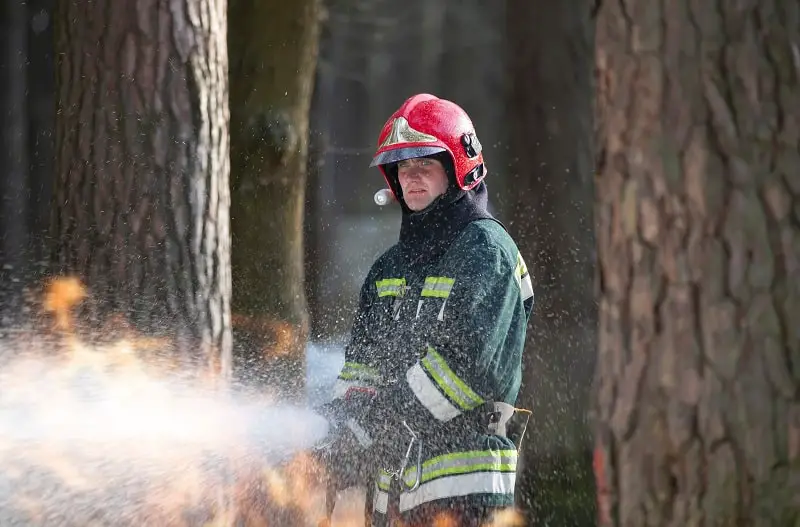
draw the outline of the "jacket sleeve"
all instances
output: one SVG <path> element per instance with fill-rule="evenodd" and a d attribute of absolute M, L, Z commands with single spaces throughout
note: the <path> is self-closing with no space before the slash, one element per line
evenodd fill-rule
<path fill-rule="evenodd" d="M 372 442 L 360 423 L 360 419 L 370 407 L 381 385 L 381 377 L 379 371 L 372 363 L 370 350 L 374 344 L 369 327 L 371 303 L 374 297 L 373 286 L 376 263 L 370 271 L 361 288 L 358 305 L 351 328 L 350 337 L 345 349 L 345 361 L 334 384 L 331 401 L 320 409 L 324 415 L 349 429 L 362 447 L 371 446 Z"/>
<path fill-rule="evenodd" d="M 370 333 L 368 329 L 369 323 L 372 281 L 370 273 L 361 288 L 358 305 L 351 329 L 350 338 L 345 348 L 345 362 L 335 382 L 333 394 L 333 400 L 343 400 L 350 394 L 360 391 L 371 392 L 377 389 L 380 383 L 380 377 L 377 369 L 371 364 L 369 351 L 372 345 Z"/>
<path fill-rule="evenodd" d="M 441 306 L 437 320 L 424 329 L 425 348 L 418 350 L 419 358 L 396 384 L 379 395 L 365 427 L 369 434 L 392 432 L 382 427 L 397 428 L 403 420 L 413 429 L 429 428 L 437 422 L 445 423 L 490 401 L 515 402 L 521 378 L 521 357 L 526 327 L 532 305 L 532 286 L 522 258 L 500 247 L 483 231 L 477 231 L 456 242 L 445 257 L 442 268 L 447 276 L 427 278 L 420 301 L 439 301 Z"/>

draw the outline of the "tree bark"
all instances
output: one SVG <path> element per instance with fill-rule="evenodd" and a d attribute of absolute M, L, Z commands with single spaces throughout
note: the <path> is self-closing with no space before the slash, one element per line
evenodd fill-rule
<path fill-rule="evenodd" d="M 230 290 L 228 93 L 226 0 L 138 0 L 122 2 L 112 0 L 76 1 L 62 0 L 57 15 L 57 177 L 52 232 L 54 238 L 53 257 L 60 273 L 76 273 L 90 287 L 98 314 L 123 314 L 142 332 L 175 334 L 199 360 L 208 361 L 214 370 L 225 376 L 230 364 Z"/>
<path fill-rule="evenodd" d="M 795 0 L 764 0 L 757 2 L 604 2 L 599 12 L 597 41 L 598 103 L 602 151 L 596 194 L 600 283 L 599 356 L 596 377 L 596 471 L 603 525 L 796 525 L 800 524 L 800 189 L 800 7 Z"/>
<path fill-rule="evenodd" d="M 39 273 L 48 256 L 47 237 L 52 207 L 52 194 L 55 180 L 54 169 L 54 126 L 56 115 L 56 86 L 54 32 L 54 16 L 57 0 L 26 0 L 28 14 L 27 23 L 28 27 L 27 98 L 28 130 L 28 156 L 29 166 L 27 187 L 30 260 L 36 262 Z"/>
<path fill-rule="evenodd" d="M 27 6 L 20 2 L 5 2 L 0 8 L 0 71 L 2 82 L 0 89 L 0 113 L 2 120 L 0 127 L 0 219 L 0 273 L 17 275 L 26 264 L 28 245 L 28 199 L 26 193 L 28 170 L 27 146 L 28 132 L 26 63 L 28 59 L 27 33 Z"/>
<path fill-rule="evenodd" d="M 0 113 L 3 117 L 0 127 L 0 240 L 0 309 L 4 321 L 13 325 L 24 323 L 31 316 L 24 307 L 26 287 L 41 281 L 41 274 L 45 271 L 47 226 L 50 213 L 50 196 L 54 180 L 52 167 L 55 76 L 53 61 L 52 0 L 13 1 L 0 4 Z"/>
<path fill-rule="evenodd" d="M 594 27 L 590 1 L 573 3 L 552 0 L 517 0 L 507 5 L 511 80 L 508 106 L 511 143 L 515 158 L 507 185 L 511 212 L 508 226 L 531 270 L 535 291 L 534 311 L 528 333 L 523 364 L 523 382 L 518 404 L 534 411 L 523 450 L 518 485 L 518 505 L 527 512 L 531 525 L 551 521 L 561 525 L 582 525 L 593 518 L 594 494 L 591 465 L 591 435 L 587 420 L 595 348 L 596 304 L 593 297 L 594 232 L 592 216 L 593 188 L 593 136 L 592 79 Z"/>
<path fill-rule="evenodd" d="M 303 230 L 309 113 L 315 69 L 321 5 L 319 0 L 292 1 L 232 0 L 230 12 L 231 91 L 232 191 L 233 292 L 236 376 L 246 383 L 268 388 L 289 396 L 303 396 L 305 387 L 305 349 L 309 325 L 305 293 Z"/>

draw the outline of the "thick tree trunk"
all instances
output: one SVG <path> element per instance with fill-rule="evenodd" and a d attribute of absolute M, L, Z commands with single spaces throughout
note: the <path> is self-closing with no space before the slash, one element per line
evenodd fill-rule
<path fill-rule="evenodd" d="M 512 74 L 509 107 L 512 146 L 515 153 L 514 172 L 507 185 L 511 204 L 510 230 L 528 264 L 535 282 L 535 308 L 527 338 L 522 389 L 518 404 L 534 410 L 524 448 L 518 484 L 518 503 L 528 512 L 531 525 L 549 521 L 562 525 L 581 525 L 592 518 L 593 495 L 590 430 L 587 421 L 595 348 L 596 309 L 593 294 L 594 231 L 592 221 L 593 111 L 592 107 L 593 23 L 590 2 L 559 2 L 555 0 L 521 0 L 508 3 L 509 53 Z"/>
<path fill-rule="evenodd" d="M 61 273 L 75 273 L 88 284 L 101 314 L 121 313 L 142 331 L 177 334 L 198 359 L 210 361 L 211 366 L 225 375 L 230 363 L 230 290 L 228 94 L 226 0 L 140 0 L 121 2 L 116 0 L 62 1 L 57 15 L 58 85 L 56 210 L 53 217 L 54 257 Z"/>
<path fill-rule="evenodd" d="M 603 524 L 631 526 L 670 525 L 798 525 L 800 521 L 800 179 L 800 7 L 795 0 L 764 0 L 757 2 L 604 2 L 598 18 L 597 54 L 602 155 L 597 183 L 597 209 L 601 304 L 597 388 L 597 448 L 595 457 Z"/>
<path fill-rule="evenodd" d="M 230 10 L 232 179 L 233 291 L 236 375 L 247 383 L 254 383 L 291 396 L 303 396 L 305 387 L 305 348 L 309 326 L 305 293 L 303 231 L 309 114 L 316 61 L 320 10 L 320 0 L 291 1 L 232 0 Z"/>

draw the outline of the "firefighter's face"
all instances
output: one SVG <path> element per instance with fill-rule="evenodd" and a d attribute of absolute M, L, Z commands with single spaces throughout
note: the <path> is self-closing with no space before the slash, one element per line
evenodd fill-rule
<path fill-rule="evenodd" d="M 442 163 L 437 160 L 428 158 L 415 158 L 398 162 L 398 178 L 403 194 L 403 198 L 408 208 L 415 212 L 425 209 L 439 196 L 446 192 L 448 185 L 448 178 Z"/>

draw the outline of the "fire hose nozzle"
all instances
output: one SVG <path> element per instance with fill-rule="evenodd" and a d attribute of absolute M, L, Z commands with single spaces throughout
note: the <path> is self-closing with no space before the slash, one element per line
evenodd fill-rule
<path fill-rule="evenodd" d="M 379 206 L 385 206 L 394 201 L 394 195 L 390 189 L 381 189 L 375 193 L 374 198 L 374 202 Z"/>

